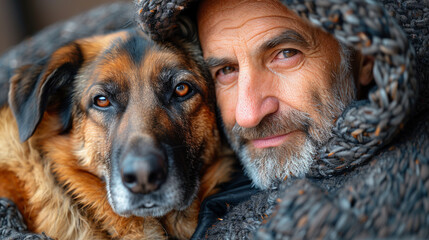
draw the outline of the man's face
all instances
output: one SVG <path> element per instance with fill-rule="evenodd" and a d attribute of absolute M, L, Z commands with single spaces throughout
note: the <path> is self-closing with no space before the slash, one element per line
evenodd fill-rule
<path fill-rule="evenodd" d="M 240 1 L 224 0 L 206 0 L 201 3 L 198 14 L 198 28 L 203 53 L 215 82 L 217 100 L 224 124 L 224 129 L 233 148 L 238 154 L 246 170 L 256 185 L 262 188 L 268 188 L 276 179 L 281 180 L 290 175 L 301 176 L 308 171 L 318 147 L 327 141 L 330 136 L 334 120 L 353 97 L 354 91 L 347 62 L 343 61 L 341 47 L 332 36 L 308 24 L 278 1 L 272 0 L 244 0 Z"/>

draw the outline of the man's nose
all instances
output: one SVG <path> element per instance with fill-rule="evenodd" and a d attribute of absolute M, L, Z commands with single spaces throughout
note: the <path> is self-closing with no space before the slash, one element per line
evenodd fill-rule
<path fill-rule="evenodd" d="M 279 102 L 274 94 L 276 90 L 272 89 L 273 83 L 267 82 L 272 80 L 263 74 L 256 71 L 258 70 L 252 70 L 249 66 L 249 68 L 240 69 L 238 80 L 238 94 L 235 112 L 236 123 L 242 127 L 249 128 L 257 126 L 264 117 L 275 112 L 279 109 Z"/>

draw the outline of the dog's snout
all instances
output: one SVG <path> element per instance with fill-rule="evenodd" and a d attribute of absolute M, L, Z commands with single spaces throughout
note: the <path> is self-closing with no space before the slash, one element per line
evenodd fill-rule
<path fill-rule="evenodd" d="M 167 168 L 166 157 L 162 154 L 153 152 L 142 155 L 130 153 L 123 159 L 121 169 L 121 175 L 123 184 L 133 193 L 139 193 L 146 194 L 156 190 L 165 182 L 167 175 Z"/>

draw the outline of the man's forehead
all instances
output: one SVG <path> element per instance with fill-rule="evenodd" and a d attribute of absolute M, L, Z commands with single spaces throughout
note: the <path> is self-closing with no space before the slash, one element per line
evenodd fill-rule
<path fill-rule="evenodd" d="M 314 32 L 316 28 L 312 27 L 278 1 L 274 0 L 264 0 L 260 1 L 254 0 L 238 1 L 224 1 L 204 0 L 200 6 L 200 10 L 198 16 L 198 23 L 200 38 L 205 56 L 210 55 L 214 52 L 222 51 L 222 49 L 226 47 L 224 43 L 229 42 L 229 47 L 233 46 L 233 41 L 240 39 L 253 49 L 266 48 L 273 45 L 272 43 L 280 41 L 283 35 L 292 40 L 298 40 L 294 43 L 305 43 L 310 46 L 314 43 Z"/>
<path fill-rule="evenodd" d="M 278 7 L 279 6 L 285 6 L 278 0 L 203 0 L 199 1 L 199 8 L 198 10 L 210 9 L 214 9 L 219 7 L 224 10 L 237 8 L 239 6 L 254 6 L 273 5 Z"/>
<path fill-rule="evenodd" d="M 199 4 L 197 16 L 198 16 L 198 22 L 206 22 L 215 19 L 223 21 L 234 20 L 252 19 L 253 18 L 255 19 L 269 15 L 274 16 L 290 17 L 298 20 L 299 18 L 291 11 L 281 3 L 277 0 L 202 0 Z"/>
<path fill-rule="evenodd" d="M 198 23 L 198 30 L 200 35 L 221 35 L 230 34 L 230 30 L 234 31 L 240 29 L 248 33 L 250 28 L 252 33 L 254 32 L 263 31 L 275 27 L 287 27 L 293 29 L 300 28 L 304 31 L 312 31 L 308 27 L 308 23 L 280 2 L 276 0 L 204 0 L 200 2 L 197 15 Z"/>

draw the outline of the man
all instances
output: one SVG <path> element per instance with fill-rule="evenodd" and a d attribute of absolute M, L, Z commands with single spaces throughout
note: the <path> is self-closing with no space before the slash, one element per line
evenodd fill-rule
<path fill-rule="evenodd" d="M 349 50 L 339 44 L 332 35 L 310 25 L 278 1 L 207 1 L 200 3 L 198 15 L 198 29 L 203 54 L 215 82 L 218 104 L 228 138 L 234 150 L 238 153 L 247 173 L 258 187 L 266 189 L 277 179 L 281 180 L 291 176 L 303 176 L 309 169 L 317 149 L 331 137 L 334 120 L 355 97 L 355 86 L 349 59 Z M 361 61 L 353 67 L 358 77 L 357 84 L 366 85 L 372 80 L 372 61 Z"/>
<path fill-rule="evenodd" d="M 190 19 L 197 25 L 199 39 L 204 58 L 215 82 L 217 101 L 227 138 L 243 164 L 244 169 L 256 186 L 268 190 L 231 209 L 229 213 L 208 230 L 206 237 L 217 239 L 233 239 L 255 237 L 266 239 L 301 238 L 379 238 L 412 236 L 426 239 L 429 235 L 429 222 L 427 218 L 429 211 L 429 132 L 426 90 L 421 90 L 418 98 L 418 81 L 422 89 L 427 89 L 428 69 L 421 66 L 429 59 L 424 42 L 428 32 L 420 27 L 407 31 L 419 53 L 416 67 L 414 63 L 414 51 L 408 44 L 407 37 L 380 4 L 364 1 L 317 1 L 239 0 L 161 1 L 141 1 L 137 3 L 141 26 L 157 41 L 167 41 L 182 30 L 193 31 L 182 24 Z M 421 23 L 427 28 L 427 21 L 410 20 L 408 16 L 419 16 L 414 9 L 411 15 L 403 16 L 404 8 L 413 6 L 407 3 L 399 4 L 384 1 L 404 26 L 412 26 L 407 22 Z"/>

